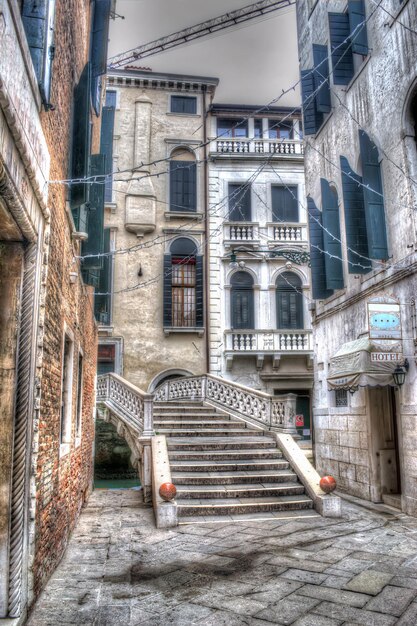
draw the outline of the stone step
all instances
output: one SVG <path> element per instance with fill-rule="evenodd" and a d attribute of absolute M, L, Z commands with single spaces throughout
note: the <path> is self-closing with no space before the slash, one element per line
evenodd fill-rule
<path fill-rule="evenodd" d="M 185 406 L 187 405 L 174 406 L 168 405 L 164 406 L 154 405 L 154 414 L 158 414 L 171 413 L 174 415 L 180 415 L 192 413 L 204 415 L 205 414 L 219 414 L 228 415 L 228 413 L 219 409 L 213 407 L 205 406 Z"/>
<path fill-rule="evenodd" d="M 169 450 L 169 457 L 170 461 L 187 460 L 205 460 L 217 461 L 230 460 L 275 459 L 282 458 L 282 454 L 280 450 L 276 449 L 269 449 L 259 450 L 249 448 L 243 451 L 241 450 L 213 450 L 187 451 L 181 451 Z"/>
<path fill-rule="evenodd" d="M 261 513 L 244 513 L 229 515 L 220 515 L 190 516 L 184 517 L 179 520 L 179 525 L 194 524 L 202 525 L 207 524 L 226 523 L 235 524 L 238 522 L 253 521 L 260 522 L 264 521 L 285 520 L 292 521 L 310 519 L 321 519 L 321 516 L 312 509 L 299 509 L 294 511 L 290 510 L 286 511 L 272 511 Z M 230 533 L 234 532 L 231 528 Z"/>
<path fill-rule="evenodd" d="M 240 430 L 244 427 L 246 430 L 245 424 L 241 422 L 208 420 L 196 420 L 192 421 L 183 419 L 185 420 L 165 421 L 154 420 L 154 427 L 155 431 L 158 431 L 160 426 L 165 429 L 203 429 L 201 428 L 210 429 L 217 429 Z"/>
<path fill-rule="evenodd" d="M 312 500 L 304 495 L 296 495 L 292 496 L 281 496 L 246 499 L 241 503 L 232 498 L 217 498 L 210 500 L 206 500 L 203 504 L 198 500 L 177 500 L 177 509 L 179 517 L 214 515 L 229 515 L 249 513 L 303 509 L 308 509 L 312 508 Z"/>
<path fill-rule="evenodd" d="M 297 475 L 286 467 L 285 469 L 276 471 L 270 471 L 266 470 L 261 472 L 239 472 L 216 474 L 208 472 L 197 472 L 193 474 L 176 473 L 172 473 L 172 481 L 177 487 L 181 486 L 202 485 L 210 486 L 217 485 L 256 484 L 291 482 L 297 482 Z"/>
<path fill-rule="evenodd" d="M 248 428 L 239 430 L 237 429 L 222 428 L 204 429 L 205 428 L 197 429 L 185 429 L 177 428 L 173 429 L 157 428 L 158 434 L 167 436 L 168 437 L 209 437 L 233 437 L 237 436 L 242 437 L 253 437 L 254 431 Z"/>
<path fill-rule="evenodd" d="M 286 469 L 290 466 L 286 460 L 274 460 L 232 461 L 212 462 L 210 461 L 203 460 L 199 461 L 175 461 L 171 463 L 171 472 L 217 472 L 250 471 L 279 470 Z"/>
<path fill-rule="evenodd" d="M 239 499 L 278 496 L 304 494 L 304 489 L 303 485 L 293 482 L 282 483 L 252 484 L 247 485 L 239 483 L 232 486 L 228 485 L 220 486 L 209 485 L 199 486 L 182 486 L 177 489 L 177 500 L 188 499 L 193 499 L 197 500 L 219 498 L 235 498 Z"/>
<path fill-rule="evenodd" d="M 175 414 L 171 413 L 154 413 L 154 420 L 160 421 L 177 422 L 187 421 L 198 422 L 203 422 L 207 420 L 212 421 L 221 421 L 229 423 L 231 421 L 231 417 L 226 414 L 209 413 L 205 414 L 185 413 L 187 414 Z M 245 425 L 245 422 L 236 420 L 233 421 L 242 425 Z"/>
<path fill-rule="evenodd" d="M 260 436 L 248 437 L 243 438 L 219 437 L 212 438 L 208 437 L 204 438 L 200 436 L 197 441 L 194 437 L 177 439 L 169 437 L 167 441 L 168 450 L 183 451 L 199 451 L 222 450 L 238 450 L 255 449 L 260 450 L 274 448 L 277 444 L 267 436 L 261 435 Z"/>

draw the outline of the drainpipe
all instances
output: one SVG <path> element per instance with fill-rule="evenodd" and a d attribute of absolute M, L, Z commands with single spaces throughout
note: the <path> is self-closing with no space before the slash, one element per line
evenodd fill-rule
<path fill-rule="evenodd" d="M 207 118 L 206 87 L 204 84 L 202 87 L 203 105 L 203 131 L 204 153 L 204 195 L 205 217 L 205 232 L 204 237 L 205 257 L 205 300 L 206 304 L 205 309 L 205 322 L 206 354 L 206 372 L 210 373 L 210 291 L 210 265 L 209 242 L 210 238 L 209 227 L 209 209 L 208 186 L 208 163 L 207 158 L 208 154 L 207 137 Z"/>

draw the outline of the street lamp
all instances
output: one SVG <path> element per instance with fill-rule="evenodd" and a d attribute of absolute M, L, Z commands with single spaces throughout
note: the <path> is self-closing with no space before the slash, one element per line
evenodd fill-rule
<path fill-rule="evenodd" d="M 393 379 L 396 386 L 400 387 L 404 384 L 406 375 L 408 371 L 409 367 L 409 364 L 407 359 L 405 359 L 403 366 L 398 365 L 394 371 L 393 374 Z"/>

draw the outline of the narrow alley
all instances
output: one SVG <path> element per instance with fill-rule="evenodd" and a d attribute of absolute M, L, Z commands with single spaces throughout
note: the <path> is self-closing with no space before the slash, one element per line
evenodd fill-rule
<path fill-rule="evenodd" d="M 107 626 L 166 625 L 170 624 L 212 626 L 291 624 L 295 626 L 332 626 L 354 624 L 370 626 L 414 626 L 417 622 L 417 520 L 383 506 L 369 505 L 371 509 L 343 501 L 342 519 L 304 518 L 298 513 L 283 513 L 262 521 L 253 521 L 187 524 L 168 530 L 155 530 L 152 508 L 141 503 L 141 490 L 95 490 L 82 514 L 63 560 L 49 581 L 28 622 L 28 626 L 84 625 Z"/>

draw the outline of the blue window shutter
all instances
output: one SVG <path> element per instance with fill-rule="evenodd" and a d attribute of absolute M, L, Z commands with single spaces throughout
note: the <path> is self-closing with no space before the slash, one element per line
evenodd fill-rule
<path fill-rule="evenodd" d="M 348 266 L 348 272 L 356 274 L 367 273 L 372 269 L 372 265 L 370 261 L 366 260 L 369 256 L 365 213 L 364 198 L 362 183 L 362 178 L 352 171 L 348 161 L 345 157 L 341 156 L 340 160 L 342 175 L 342 184 L 346 235 Z"/>
<path fill-rule="evenodd" d="M 251 186 L 247 184 L 233 183 L 229 183 L 228 187 L 229 207 L 229 220 L 234 222 L 245 221 L 251 221 Z"/>
<path fill-rule="evenodd" d="M 110 202 L 112 201 L 112 189 L 113 177 L 112 173 L 113 167 L 113 136 L 114 126 L 115 108 L 112 106 L 106 106 L 102 108 L 101 126 L 100 147 L 100 152 L 106 156 L 105 166 L 106 179 L 105 186 L 105 201 Z"/>
<path fill-rule="evenodd" d="M 179 161 L 175 160 L 170 162 L 170 211 L 179 212 L 190 211 L 196 211 L 196 164 L 189 161 Z"/>
<path fill-rule="evenodd" d="M 277 310 L 277 329 L 301 329 L 304 327 L 303 314 L 303 304 L 302 283 L 298 276 L 290 272 L 285 272 L 278 277 L 277 284 L 276 298 Z"/>
<path fill-rule="evenodd" d="M 374 259 L 379 259 L 384 260 L 388 259 L 388 251 L 382 183 L 379 162 L 378 151 L 375 145 L 364 131 L 359 130 L 359 136 L 364 188 L 365 212 L 368 241 L 369 258 Z"/>
<path fill-rule="evenodd" d="M 110 14 L 111 4 L 111 0 L 95 0 L 94 5 L 94 13 L 92 22 L 91 45 L 91 89 L 92 101 L 96 114 L 99 115 L 100 110 L 101 92 L 102 82 L 100 77 L 106 72 Z"/>
<path fill-rule="evenodd" d="M 52 64 L 54 56 L 54 32 L 55 10 L 55 0 L 24 0 L 22 4 L 22 21 L 24 26 L 29 47 L 41 94 L 44 105 L 48 105 L 50 101 L 50 93 L 52 73 Z"/>
<path fill-rule="evenodd" d="M 232 288 L 232 305 L 231 309 L 232 315 L 232 329 L 254 329 L 254 301 L 252 288 L 246 289 Z"/>
<path fill-rule="evenodd" d="M 348 11 L 351 37 L 352 47 L 352 52 L 364 55 L 368 55 L 368 45 L 365 7 L 364 0 L 348 0 Z"/>
<path fill-rule="evenodd" d="M 337 85 L 347 85 L 354 76 L 354 69 L 352 48 L 349 37 L 350 33 L 349 15 L 346 13 L 329 13 L 329 24 L 332 62 L 333 68 L 333 82 Z"/>
<path fill-rule="evenodd" d="M 326 283 L 326 277 L 325 260 L 322 223 L 322 217 L 321 213 L 316 206 L 313 199 L 308 196 L 307 200 L 310 243 L 312 294 L 314 299 L 324 299 L 332 295 L 333 291 L 327 288 Z"/>
<path fill-rule="evenodd" d="M 172 327 L 172 259 L 171 254 L 165 254 L 163 264 L 163 323 L 164 327 Z"/>
<path fill-rule="evenodd" d="M 304 135 L 314 135 L 320 127 L 323 122 L 323 114 L 317 111 L 316 106 L 316 99 L 314 95 L 315 90 L 314 77 L 314 72 L 311 70 L 301 70 L 301 80 L 302 102 L 304 126 Z"/>
<path fill-rule="evenodd" d="M 331 110 L 331 101 L 329 77 L 329 70 L 327 46 L 313 44 L 313 51 L 314 71 L 313 75 L 314 79 L 314 84 L 316 92 L 316 108 L 318 113 L 329 113 Z"/>
<path fill-rule="evenodd" d="M 339 210 L 337 194 L 331 189 L 328 181 L 322 178 L 321 183 L 322 209 L 323 235 L 323 240 L 325 253 L 326 287 L 329 289 L 336 290 L 344 287 L 343 273 L 342 252 L 340 237 L 340 227 Z"/>
<path fill-rule="evenodd" d="M 90 65 L 86 64 L 74 92 L 73 119 L 72 151 L 71 178 L 85 178 L 88 172 L 88 168 L 90 148 Z M 71 185 L 71 207 L 72 209 L 88 201 L 88 186 L 85 182 L 77 183 Z"/>
<path fill-rule="evenodd" d="M 88 230 L 88 239 L 82 242 L 82 256 L 100 254 L 104 251 L 104 193 L 105 157 L 102 153 L 90 156 L 90 169 L 89 174 L 91 177 L 96 176 L 100 177 L 99 182 L 90 184 L 89 205 Z M 83 260 L 83 269 L 101 269 L 103 262 L 103 257 L 91 257 Z"/>
<path fill-rule="evenodd" d="M 204 280 L 203 259 L 203 255 L 198 255 L 194 258 L 196 258 L 196 327 L 204 327 Z"/>
<path fill-rule="evenodd" d="M 94 304 L 94 308 L 95 316 L 98 322 L 105 325 L 110 325 L 111 321 L 111 298 L 112 276 L 112 266 L 113 260 L 111 255 L 103 256 L 103 263 L 99 277 L 99 285 L 96 292 L 108 295 L 95 295 Z M 104 252 L 110 252 L 110 228 L 106 228 L 104 231 Z"/>
<path fill-rule="evenodd" d="M 280 222 L 299 222 L 298 206 L 297 187 L 293 186 L 284 187 L 283 186 L 273 185 L 271 190 L 272 200 L 272 209 L 273 221 Z"/>

